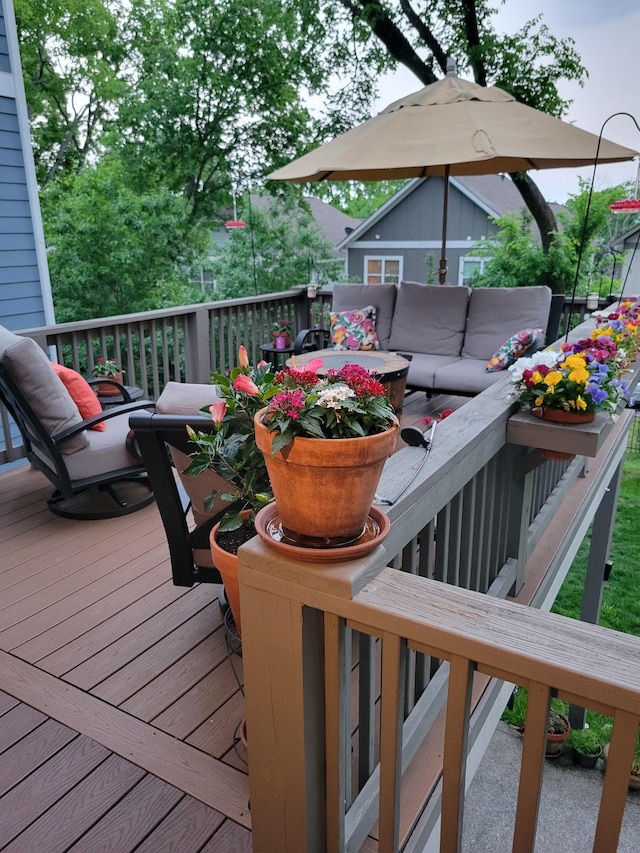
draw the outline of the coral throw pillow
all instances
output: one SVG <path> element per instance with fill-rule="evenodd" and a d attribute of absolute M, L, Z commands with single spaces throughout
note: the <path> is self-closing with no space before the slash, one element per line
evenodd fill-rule
<path fill-rule="evenodd" d="M 57 363 L 50 363 L 53 369 L 62 381 L 78 408 L 80 415 L 83 419 L 102 413 L 103 410 L 96 395 L 85 379 L 78 372 Z M 99 422 L 90 429 L 103 432 L 106 428 L 104 422 Z"/>
<path fill-rule="evenodd" d="M 369 305 L 362 309 L 330 314 L 330 327 L 332 347 L 337 350 L 379 350 L 379 342 L 375 327 L 376 309 L 373 305 Z"/>
<path fill-rule="evenodd" d="M 523 329 L 508 339 L 494 354 L 487 363 L 486 368 L 486 372 L 494 372 L 506 369 L 529 350 L 539 348 L 544 341 L 544 334 L 542 329 Z"/>

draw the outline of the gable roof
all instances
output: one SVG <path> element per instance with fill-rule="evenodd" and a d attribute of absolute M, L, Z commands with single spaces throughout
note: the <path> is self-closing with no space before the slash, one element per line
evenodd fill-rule
<path fill-rule="evenodd" d="M 467 197 L 490 217 L 499 217 L 511 212 L 519 213 L 525 208 L 525 204 L 518 190 L 507 175 L 491 174 L 483 175 L 449 177 L 450 184 Z M 429 178 L 416 178 L 409 181 L 356 229 L 338 244 L 338 249 L 345 249 L 363 233 L 367 231 L 392 210 Z M 551 208 L 556 212 L 567 209 L 561 205 L 551 204 Z"/>

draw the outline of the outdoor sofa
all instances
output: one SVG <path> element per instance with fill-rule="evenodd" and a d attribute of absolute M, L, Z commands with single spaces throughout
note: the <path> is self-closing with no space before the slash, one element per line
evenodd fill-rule
<path fill-rule="evenodd" d="M 337 314 L 353 311 L 360 313 L 369 306 L 375 307 L 375 334 L 378 349 L 398 353 L 410 359 L 407 387 L 433 393 L 449 393 L 467 396 L 479 393 L 502 377 L 510 357 L 502 357 L 487 370 L 488 361 L 501 350 L 521 355 L 517 342 L 513 351 L 513 337 L 527 330 L 537 330 L 526 352 L 531 352 L 556 338 L 551 319 L 552 292 L 547 286 L 529 286 L 514 288 L 470 288 L 462 286 L 428 285 L 402 281 L 399 286 L 392 284 L 369 285 L 339 284 L 334 287 L 331 312 Z M 296 337 L 295 346 L 300 352 L 307 330 Z M 368 338 L 365 347 L 372 343 Z"/>

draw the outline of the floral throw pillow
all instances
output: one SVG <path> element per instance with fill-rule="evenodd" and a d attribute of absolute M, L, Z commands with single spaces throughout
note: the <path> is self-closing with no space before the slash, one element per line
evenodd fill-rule
<path fill-rule="evenodd" d="M 332 348 L 338 350 L 379 350 L 379 342 L 375 327 L 376 309 L 372 304 L 362 309 L 353 310 L 330 314 L 330 327 Z"/>
<path fill-rule="evenodd" d="M 494 354 L 487 363 L 486 368 L 486 372 L 494 372 L 506 369 L 529 350 L 539 348 L 544 341 L 544 333 L 542 329 L 523 329 L 508 339 Z"/>

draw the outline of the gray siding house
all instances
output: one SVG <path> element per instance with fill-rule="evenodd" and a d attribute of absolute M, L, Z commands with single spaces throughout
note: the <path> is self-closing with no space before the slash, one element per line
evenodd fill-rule
<path fill-rule="evenodd" d="M 347 251 L 347 277 L 366 283 L 394 282 L 405 280 L 436 283 L 441 252 L 444 179 L 439 177 L 411 180 L 379 209 L 341 242 L 338 247 Z M 464 284 L 475 266 L 482 268 L 484 261 L 474 255 L 473 248 L 477 241 L 495 234 L 498 230 L 492 219 L 513 212 L 519 213 L 525 206 L 521 196 L 509 178 L 498 174 L 450 178 L 447 232 L 447 284 Z"/>
<path fill-rule="evenodd" d="M 623 295 L 627 296 L 640 294 L 640 224 L 636 224 L 630 228 L 618 238 L 611 243 L 613 250 L 625 252 L 622 271 L 618 273 L 623 286 Z"/>
<path fill-rule="evenodd" d="M 30 136 L 27 110 L 12 0 L 0 0 L 0 324 L 12 330 L 50 324 L 55 322 Z"/>

